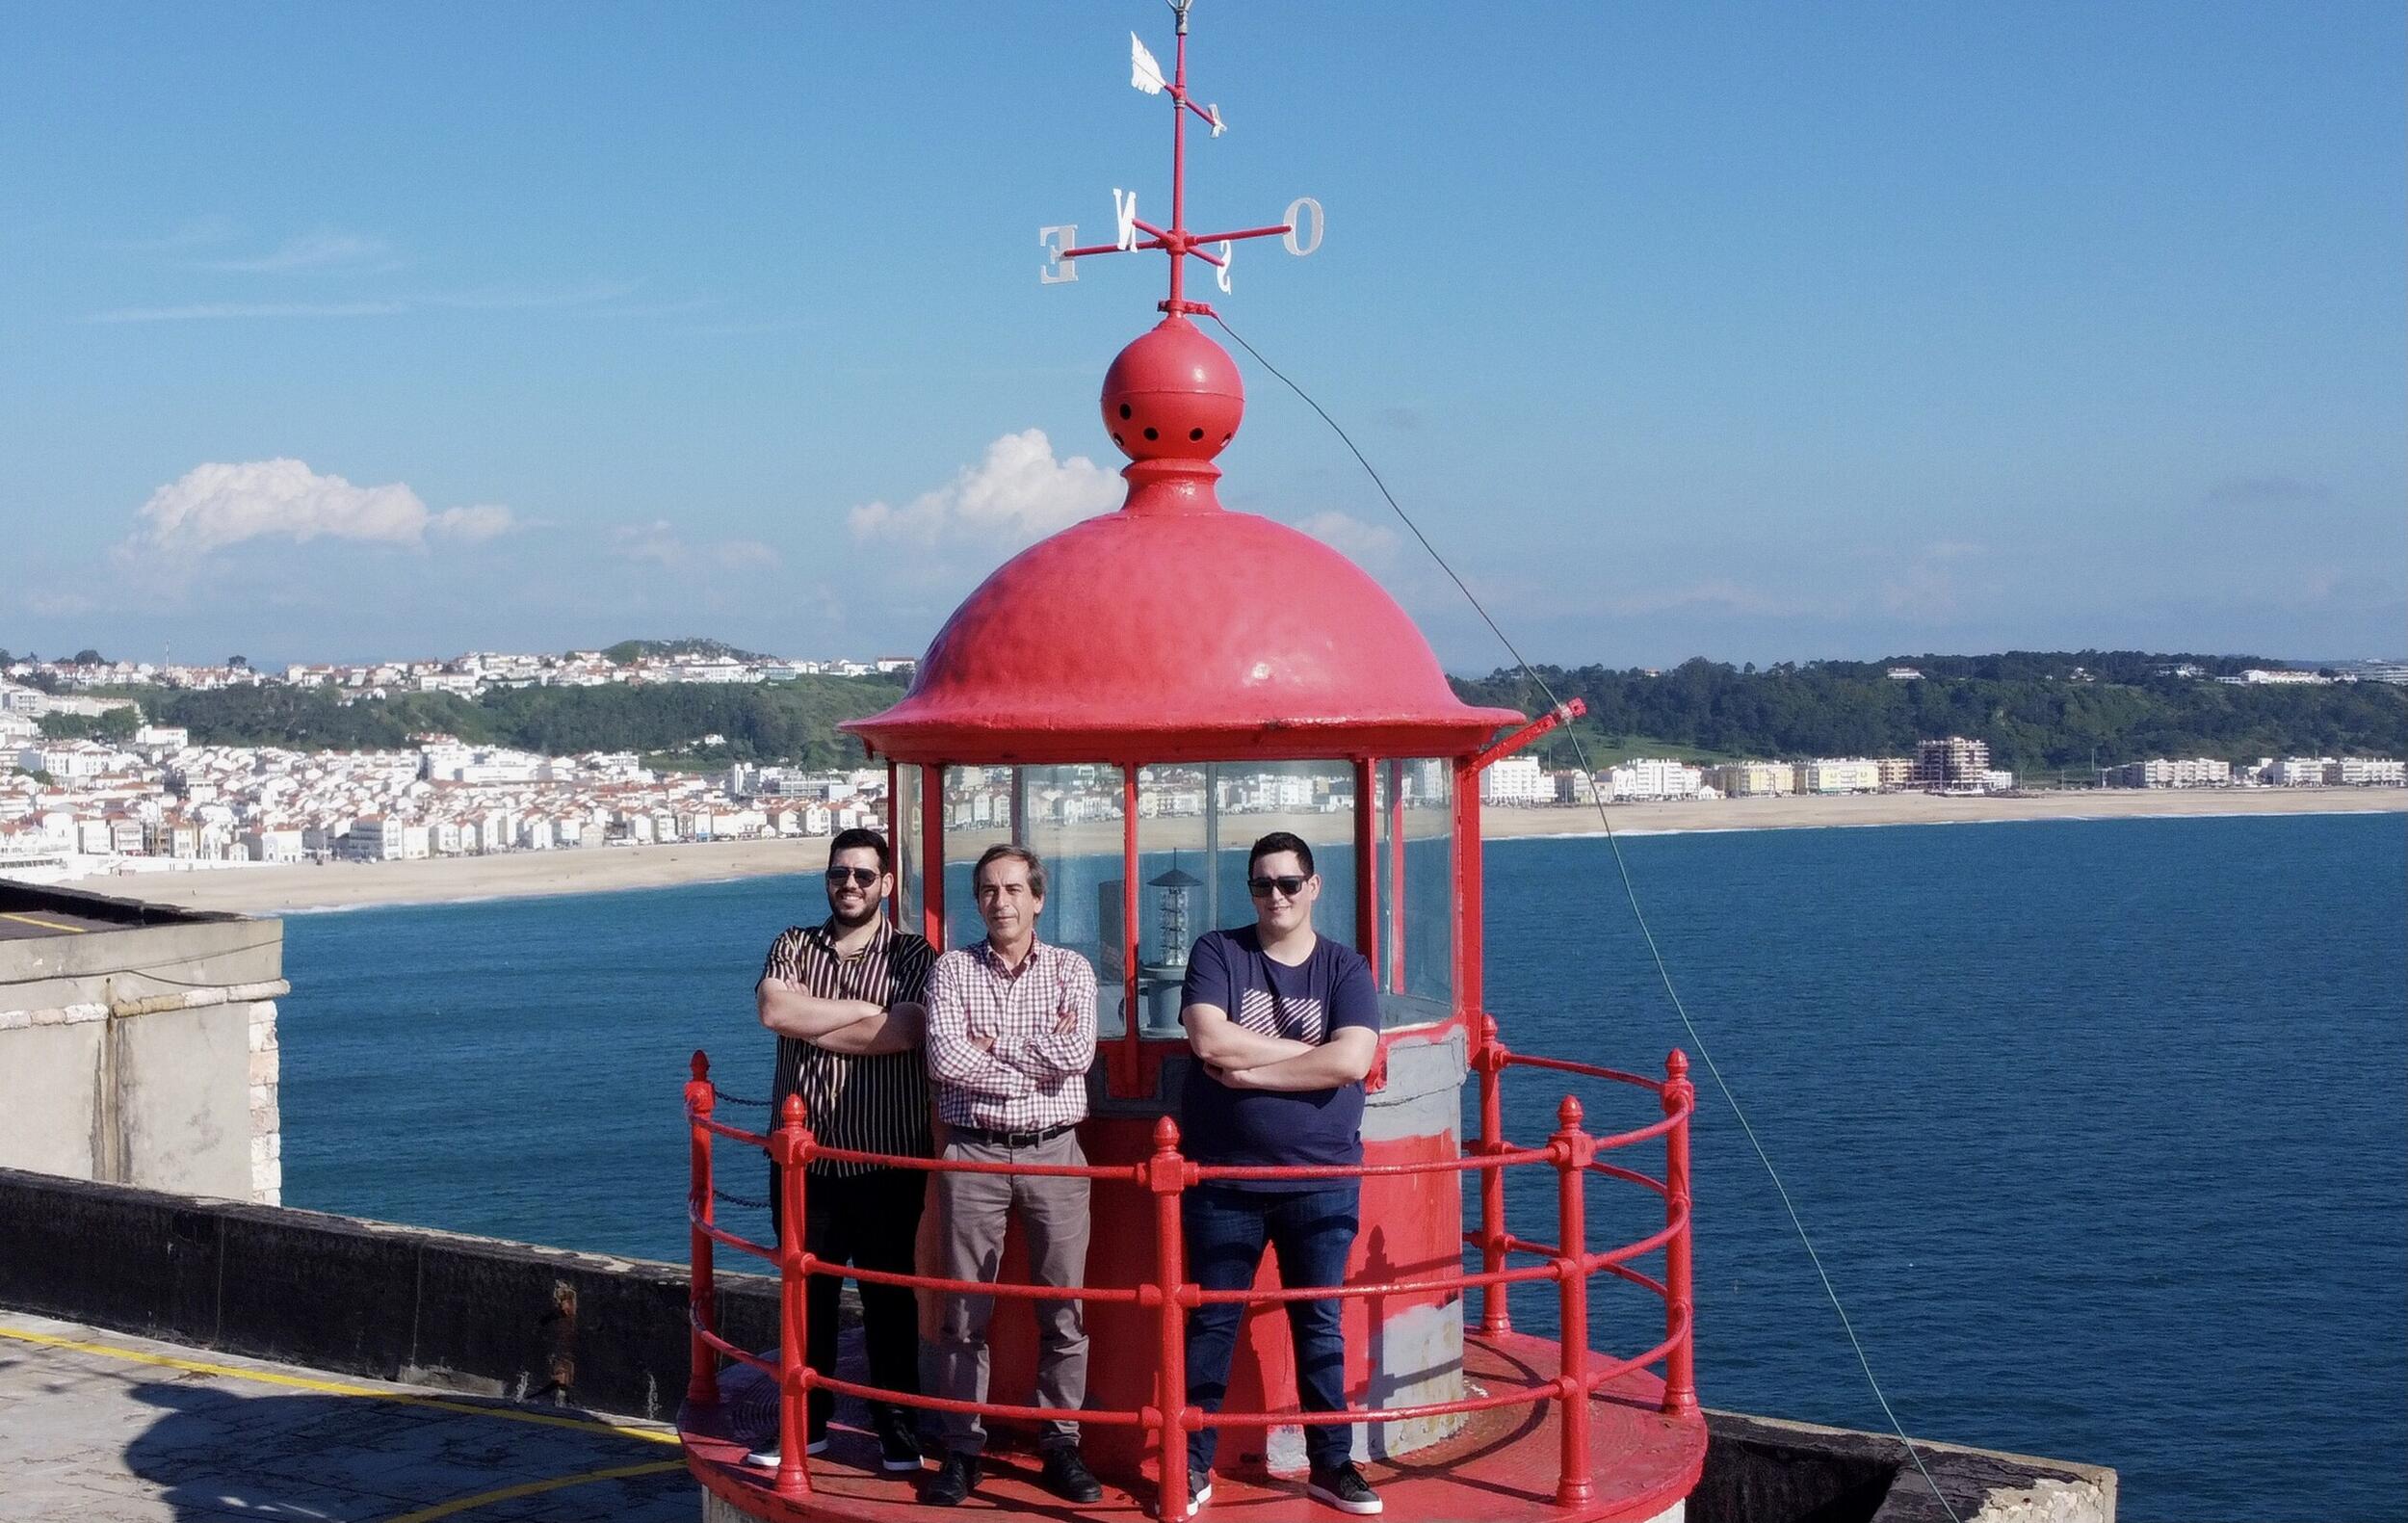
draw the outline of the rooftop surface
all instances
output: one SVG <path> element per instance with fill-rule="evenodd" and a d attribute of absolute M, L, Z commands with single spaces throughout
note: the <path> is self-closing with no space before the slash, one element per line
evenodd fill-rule
<path fill-rule="evenodd" d="M 25 939 L 167 925 L 184 925 L 236 920 L 242 917 L 222 912 L 189 910 L 55 886 L 39 886 L 0 879 L 0 940 Z"/>
<path fill-rule="evenodd" d="M 0 1316 L 0 1521 L 87 1519 L 93 1523 L 290 1519 L 427 1523 L 457 1516 L 468 1523 L 568 1523 L 605 1516 L 620 1523 L 692 1523 L 697 1494 L 667 1427 L 399 1384 L 372 1383 L 16 1313 Z"/>

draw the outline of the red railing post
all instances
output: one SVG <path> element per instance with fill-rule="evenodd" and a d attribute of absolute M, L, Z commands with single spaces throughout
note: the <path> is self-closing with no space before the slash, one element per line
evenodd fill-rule
<path fill-rule="evenodd" d="M 1559 1233 L 1557 1271 L 1559 1282 L 1561 1341 L 1558 1390 L 1562 1405 L 1560 1421 L 1560 1475 L 1556 1500 L 1559 1508 L 1586 1507 L 1593 1495 L 1589 1467 L 1589 1395 L 1587 1387 L 1587 1277 L 1584 1211 L 1585 1171 L 1594 1155 L 1593 1140 L 1582 1129 L 1583 1110 L 1576 1098 L 1566 1095 L 1558 1109 L 1558 1129 L 1549 1142 L 1558 1173 Z"/>
<path fill-rule="evenodd" d="M 780 1417 L 780 1457 L 774 1485 L 781 1497 L 803 1497 L 811 1493 L 807 1465 L 809 1372 L 806 1366 L 808 1259 L 803 1247 L 806 1202 L 806 1167 L 813 1141 L 804 1124 L 804 1109 L 798 1094 L 786 1097 L 772 1141 L 772 1155 L 779 1164 L 780 1212 L 779 1257 L 781 1322 L 779 1363 Z"/>
<path fill-rule="evenodd" d="M 1159 1456 L 1160 1482 L 1157 1516 L 1168 1523 L 1180 1523 L 1188 1515 L 1190 1478 L 1187 1467 L 1187 1422 L 1185 1347 L 1186 1300 L 1182 1215 L 1182 1199 L 1191 1167 L 1178 1150 L 1180 1136 L 1176 1123 L 1167 1116 L 1159 1118 L 1154 1134 L 1155 1149 L 1145 1169 L 1145 1181 L 1155 1200 L 1156 1289 L 1160 1299 L 1158 1363 Z"/>
<path fill-rule="evenodd" d="M 1480 1154 L 1493 1156 L 1505 1148 L 1502 1116 L 1501 1073 L 1505 1056 L 1495 1018 L 1484 1011 L 1479 1015 L 1481 1037 L 1473 1062 L 1479 1075 Z M 1495 1167 L 1481 1171 L 1479 1182 L 1482 1272 L 1492 1274 L 1502 1271 L 1506 1264 L 1504 1169 Z M 1509 1286 L 1493 1282 L 1482 1289 L 1481 1332 L 1501 1335 L 1510 1330 Z"/>
<path fill-rule="evenodd" d="M 705 1329 L 717 1332 L 714 1276 L 714 1244 L 702 1229 L 714 1216 L 713 1135 L 703 1123 L 711 1117 L 717 1094 L 709 1078 L 707 1054 L 698 1048 L 691 1058 L 691 1079 L 685 1087 L 685 1101 L 690 1120 L 690 1379 L 685 1401 L 692 1406 L 715 1405 L 719 1400 L 717 1354 L 702 1335 Z"/>
<path fill-rule="evenodd" d="M 1694 1417 L 1699 1409 L 1694 1368 L 1693 1286 L 1690 1162 L 1690 1116 L 1685 1114 L 1665 1135 L 1667 1221 L 1678 1219 L 1683 1223 L 1666 1245 L 1666 1334 L 1669 1339 L 1677 1326 L 1680 1336 L 1667 1354 L 1662 1411 L 1675 1416 Z M 1688 1060 L 1677 1047 L 1667 1055 L 1661 1105 L 1667 1116 L 1693 1109 L 1695 1090 L 1687 1077 Z"/>

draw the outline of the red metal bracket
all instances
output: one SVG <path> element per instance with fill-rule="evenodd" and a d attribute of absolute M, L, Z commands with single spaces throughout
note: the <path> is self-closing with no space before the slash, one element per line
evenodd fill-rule
<path fill-rule="evenodd" d="M 1564 723 L 1586 713 L 1584 700 L 1576 696 L 1532 720 L 1495 743 L 1473 758 L 1472 771 L 1478 772 L 1522 749 Z"/>

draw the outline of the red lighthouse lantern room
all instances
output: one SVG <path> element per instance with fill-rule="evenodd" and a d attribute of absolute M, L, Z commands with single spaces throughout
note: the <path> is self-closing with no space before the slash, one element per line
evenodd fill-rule
<path fill-rule="evenodd" d="M 1178 1197 L 1200 1174 L 1178 1151 L 1176 1105 L 1188 1052 L 1178 1015 L 1186 935 L 1250 921 L 1246 850 L 1265 831 L 1287 828 L 1311 841 L 1323 882 L 1315 930 L 1363 952 L 1380 985 L 1384 1028 L 1364 1113 L 1360 1227 L 1345 1286 L 1346 1386 L 1361 1459 L 1399 1518 L 1677 1518 L 1706 1453 L 1691 1364 L 1688 1131 L 1692 1094 L 1678 1052 L 1657 1077 L 1511 1051 L 1482 994 L 1480 771 L 1565 719 L 1465 705 L 1416 625 L 1371 576 L 1320 539 L 1217 501 L 1218 457 L 1240 431 L 1245 399 L 1237 365 L 1191 318 L 1212 314 L 1180 289 L 1180 260 L 1236 235 L 1191 236 L 1175 197 L 1169 228 L 1137 224 L 1173 257 L 1167 315 L 1114 358 L 1102 384 L 1102 424 L 1128 460 L 1126 502 L 1029 547 L 989 574 L 938 631 L 899 704 L 847 727 L 890 766 L 901 922 L 943 947 L 982 936 L 967 875 L 984 846 L 1013 840 L 1041 855 L 1050 880 L 1039 935 L 1086 955 L 1099 974 L 1099 1041 L 1081 1141 L 1095 1179 L 1086 1307 L 1091 1349 L 1085 1450 L 1111 1489 L 1094 1515 L 1186 1515 L 1185 1433 L 1210 1418 L 1186 1405 L 1179 1340 L 1199 1293 L 1180 1263 Z M 682 1422 L 690 1462 L 720 1516 L 879 1518 L 916 1516 L 911 1491 L 869 1465 L 800 1454 L 802 1279 L 816 1272 L 791 1235 L 803 1211 L 788 1199 L 789 1243 L 750 1245 L 716 1224 L 710 1201 L 715 1140 L 800 1162 L 817 1146 L 793 1115 L 755 1135 L 717 1117 L 700 1058 L 688 1096 L 694 1148 L 695 1363 Z M 1225 1408 L 1213 1513 L 1242 1520 L 1334 1515 L 1283 1478 L 1302 1468 L 1301 1430 L 1275 1254 L 1253 1289 Z M 715 1246 L 768 1258 L 787 1280 L 781 1349 L 744 1351 L 720 1335 L 710 1278 Z M 1006 1433 L 1033 1403 L 1030 1302 L 1007 1292 L 994 1319 L 990 1427 Z M 1068 1516 L 1004 1455 L 972 1502 L 1006 1515 Z M 780 1406 L 789 1437 L 778 1473 L 744 1469 L 740 1453 Z M 1539 1085 L 1545 1124 L 1508 1137 L 1506 1087 Z M 1207 115 L 1186 98 L 1184 13 L 1177 75 L 1158 79 L 1179 118 Z M 1188 616 L 1170 620 L 1151 594 L 1172 567 Z M 1636 1236 L 1594 1242 L 1598 1223 L 1639 1221 Z M 1014 1247 L 1002 1281 L 1027 1280 Z"/>

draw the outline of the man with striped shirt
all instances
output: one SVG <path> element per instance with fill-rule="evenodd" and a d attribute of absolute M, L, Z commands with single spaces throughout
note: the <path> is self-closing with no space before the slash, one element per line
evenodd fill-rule
<path fill-rule="evenodd" d="M 892 929 L 882 907 L 894 885 L 890 847 L 878 832 L 852 827 L 833 838 L 825 877 L 829 917 L 820 926 L 789 928 L 774 940 L 755 994 L 761 1024 L 778 1037 L 772 1116 L 790 1093 L 799 1095 L 814 1141 L 828 1147 L 894 1156 L 932 1156 L 929 1091 L 921 1053 L 924 993 L 934 952 L 925 938 Z M 923 1172 L 851 1162 L 814 1160 L 807 1168 L 803 1246 L 822 1262 L 901 1274 L 914 1273 L 914 1244 L 927 1187 Z M 860 1289 L 871 1384 L 917 1395 L 919 1344 L 914 1296 L 907 1288 L 863 1282 Z M 829 1274 L 809 1279 L 807 1362 L 816 1373 L 835 1374 L 841 1280 Z M 914 1411 L 877 1404 L 870 1413 L 886 1471 L 917 1473 L 922 1464 Z M 815 1386 L 808 1401 L 808 1452 L 823 1453 L 835 1397 Z M 752 1464 L 775 1467 L 779 1454 L 773 1446 L 746 1456 Z M 780 1216 L 779 1169 L 772 1164 L 772 1221 Z"/>
<path fill-rule="evenodd" d="M 1042 1166 L 1085 1165 L 1075 1129 L 1087 1113 L 1086 1077 L 1095 1050 L 1097 986 L 1091 964 L 1073 951 L 1040 942 L 1035 931 L 1045 893 L 1045 871 L 1034 854 L 1016 845 L 999 845 L 984 852 L 972 873 L 972 889 L 988 935 L 938 958 L 929 983 L 926 1055 L 946 1134 L 944 1159 Z M 1083 1286 L 1089 1235 L 1088 1179 L 1075 1176 L 944 1171 L 937 1175 L 944 1277 L 961 1281 L 995 1282 L 1008 1221 L 1019 1220 L 1034 1283 L 1063 1287 Z M 1060 1413 L 1041 1426 L 1042 1484 L 1055 1495 L 1075 1504 L 1100 1501 L 1103 1488 L 1082 1461 L 1077 1410 L 1084 1405 L 1088 1351 L 1080 1300 L 1037 1300 L 1036 1405 Z M 982 1404 L 988 1391 L 987 1332 L 995 1299 L 990 1296 L 948 1296 L 933 1352 L 940 1397 Z M 929 1506 L 958 1506 L 980 1483 L 984 1431 L 976 1414 L 946 1413 L 942 1465 L 921 1495 Z"/>

